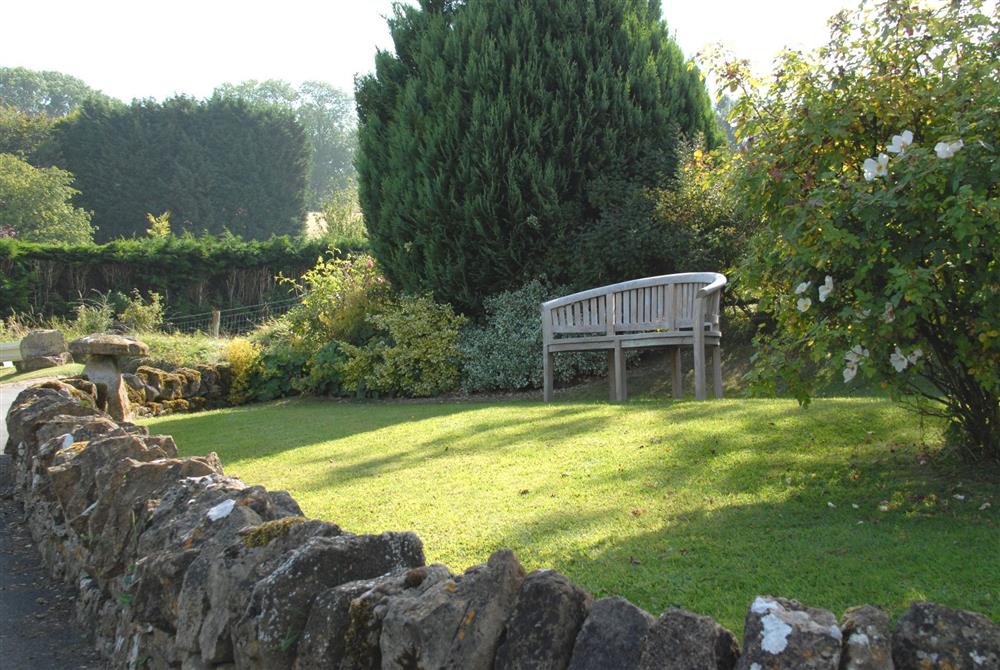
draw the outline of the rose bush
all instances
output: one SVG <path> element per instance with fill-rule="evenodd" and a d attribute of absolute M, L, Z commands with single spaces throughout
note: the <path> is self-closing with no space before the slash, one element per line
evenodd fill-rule
<path fill-rule="evenodd" d="M 858 376 L 879 382 L 897 397 L 921 398 L 920 408 L 947 416 L 952 426 L 950 434 L 971 456 L 1000 458 L 1000 163 L 997 153 L 1000 142 L 1000 20 L 977 0 L 932 9 L 894 0 L 834 16 L 830 43 L 815 54 L 783 53 L 769 82 L 755 82 L 741 63 L 718 58 L 716 72 L 731 89 L 746 93 L 732 113 L 740 146 L 738 157 L 747 204 L 763 214 L 766 229 L 754 242 L 751 263 L 743 269 L 743 279 L 755 288 L 775 320 L 775 327 L 759 339 L 755 381 L 766 388 L 787 387 L 806 403 L 817 380 L 834 375 L 853 385 Z"/>

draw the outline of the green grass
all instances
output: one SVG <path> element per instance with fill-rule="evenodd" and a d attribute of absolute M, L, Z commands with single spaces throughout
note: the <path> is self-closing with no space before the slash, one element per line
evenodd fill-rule
<path fill-rule="evenodd" d="M 149 346 L 150 351 L 149 356 L 156 365 L 172 368 L 181 367 L 192 367 L 199 363 L 214 363 L 219 362 L 222 349 L 229 340 L 222 338 L 215 338 L 200 333 L 190 334 L 171 334 L 155 332 L 136 333 L 134 336 Z"/>
<path fill-rule="evenodd" d="M 173 434 L 185 456 L 218 451 L 228 471 L 250 483 L 291 491 L 309 516 L 330 520 L 355 533 L 413 529 L 423 540 L 428 561 L 444 562 L 456 571 L 483 561 L 498 547 L 514 548 L 526 568 L 556 567 L 598 596 L 620 594 L 655 613 L 673 605 L 709 615 L 737 632 L 754 595 L 782 595 L 841 613 L 848 605 L 879 604 L 897 615 L 913 600 L 925 599 L 978 611 L 1000 620 L 1000 566 L 997 473 L 965 470 L 932 452 L 942 432 L 883 399 L 821 399 L 806 410 L 787 400 L 729 400 L 704 403 L 637 400 L 623 406 L 591 402 L 373 403 L 297 400 L 148 421 L 152 431 Z"/>
<path fill-rule="evenodd" d="M 64 365 L 25 373 L 18 373 L 15 368 L 0 368 L 0 384 L 10 383 L 50 377 L 69 377 L 81 374 L 84 366 L 80 364 L 72 363 Z"/>

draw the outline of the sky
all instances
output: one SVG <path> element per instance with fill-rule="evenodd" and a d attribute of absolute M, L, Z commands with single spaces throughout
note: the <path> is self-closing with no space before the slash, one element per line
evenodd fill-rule
<path fill-rule="evenodd" d="M 179 93 L 205 98 L 221 83 L 276 78 L 298 84 L 306 80 L 322 80 L 351 92 L 355 75 L 371 72 L 376 49 L 393 47 L 384 17 L 391 14 L 392 0 L 212 0 L 157 2 L 142 0 L 49 0 L 5 3 L 3 13 L 6 26 L 0 45 L 0 68 L 21 66 L 36 70 L 54 70 L 76 76 L 94 88 L 126 101 L 136 98 L 163 99 Z M 686 56 L 692 56 L 710 43 L 721 42 L 739 57 L 748 58 L 759 73 L 769 72 L 772 58 L 783 46 L 812 49 L 826 42 L 826 19 L 844 7 L 854 7 L 856 0 L 663 0 L 664 17 Z"/>

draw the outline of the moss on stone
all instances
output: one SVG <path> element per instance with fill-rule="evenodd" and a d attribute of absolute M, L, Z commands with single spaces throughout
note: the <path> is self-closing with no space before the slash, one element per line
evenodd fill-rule
<path fill-rule="evenodd" d="M 84 405 L 91 408 L 96 408 L 94 397 L 82 391 L 74 386 L 58 381 L 48 381 L 38 385 L 39 387 L 58 391 L 67 394 Z"/>
<path fill-rule="evenodd" d="M 176 399 L 174 400 L 166 400 L 162 403 L 163 413 L 184 413 L 190 411 L 190 404 L 187 400 L 181 399 Z"/>
<path fill-rule="evenodd" d="M 306 522 L 305 517 L 293 516 L 263 523 L 241 532 L 244 545 L 249 548 L 264 547 L 274 540 L 286 536 L 293 526 Z"/>

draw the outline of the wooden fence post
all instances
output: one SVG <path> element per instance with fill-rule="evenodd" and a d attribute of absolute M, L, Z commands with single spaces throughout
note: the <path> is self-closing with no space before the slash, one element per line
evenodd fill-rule
<path fill-rule="evenodd" d="M 221 313 L 218 309 L 213 309 L 211 314 L 210 333 L 213 338 L 218 338 L 220 334 L 220 329 Z"/>

